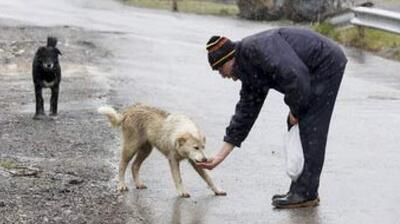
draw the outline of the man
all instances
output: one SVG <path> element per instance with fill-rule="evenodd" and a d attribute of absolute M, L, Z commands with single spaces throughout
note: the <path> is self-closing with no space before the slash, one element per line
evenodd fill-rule
<path fill-rule="evenodd" d="M 226 37 L 214 36 L 207 42 L 208 60 L 213 70 L 218 70 L 222 77 L 242 81 L 240 99 L 236 106 L 235 112 L 226 131 L 222 148 L 216 156 L 206 162 L 197 164 L 200 168 L 213 169 L 226 158 L 235 146 L 239 147 L 249 133 L 261 109 L 268 92 L 271 88 L 284 94 L 284 100 L 290 110 L 287 121 L 288 129 L 295 124 L 299 123 L 301 141 L 303 146 L 304 160 L 303 172 L 296 182 L 292 182 L 288 193 L 281 195 L 273 195 L 272 205 L 278 208 L 309 207 L 318 205 L 319 201 L 318 191 L 320 175 L 322 170 L 329 125 L 336 98 L 340 85 L 347 61 L 346 57 L 339 47 L 328 39 L 314 32 L 304 29 L 288 27 L 270 30 L 249 36 L 238 42 L 233 42 Z"/>

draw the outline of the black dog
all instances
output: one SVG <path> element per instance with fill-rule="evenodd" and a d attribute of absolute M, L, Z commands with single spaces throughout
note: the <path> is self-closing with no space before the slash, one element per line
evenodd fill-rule
<path fill-rule="evenodd" d="M 61 79 L 61 68 L 58 60 L 58 56 L 61 55 L 60 49 L 56 48 L 57 40 L 55 37 L 47 37 L 47 46 L 41 46 L 37 51 L 34 56 L 32 72 L 33 80 L 35 89 L 36 107 L 36 111 L 34 119 L 41 119 L 45 117 L 44 107 L 42 93 L 42 88 L 51 88 L 50 111 L 50 116 L 57 116 L 57 106 L 58 102 L 59 86 Z"/>

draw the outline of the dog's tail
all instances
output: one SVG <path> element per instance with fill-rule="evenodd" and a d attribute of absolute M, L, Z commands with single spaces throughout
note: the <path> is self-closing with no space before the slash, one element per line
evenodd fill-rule
<path fill-rule="evenodd" d="M 115 109 L 109 106 L 103 106 L 97 109 L 98 112 L 107 116 L 110 122 L 112 127 L 118 127 L 121 125 L 122 119 L 122 115 L 118 113 Z"/>
<path fill-rule="evenodd" d="M 47 39 L 47 46 L 50 47 L 56 47 L 57 43 L 57 38 L 52 36 L 48 36 Z"/>

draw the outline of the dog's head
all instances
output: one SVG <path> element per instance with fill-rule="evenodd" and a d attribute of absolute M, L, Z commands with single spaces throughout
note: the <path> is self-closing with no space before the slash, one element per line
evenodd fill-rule
<path fill-rule="evenodd" d="M 60 50 L 56 47 L 57 41 L 58 40 L 54 37 L 48 37 L 47 42 L 47 46 L 41 46 L 37 51 L 35 56 L 39 67 L 40 65 L 44 70 L 48 71 L 52 71 L 54 68 L 58 63 L 58 56 L 62 54 L 61 53 Z"/>
<path fill-rule="evenodd" d="M 187 158 L 194 162 L 203 162 L 207 161 L 207 159 L 204 153 L 205 145 L 205 137 L 199 137 L 201 138 L 196 137 L 189 133 L 186 133 L 177 138 L 175 145 L 175 148 L 180 156 Z"/>

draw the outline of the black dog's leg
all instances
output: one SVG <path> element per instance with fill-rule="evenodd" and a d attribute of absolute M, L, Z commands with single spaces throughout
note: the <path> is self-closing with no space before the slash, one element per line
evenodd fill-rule
<path fill-rule="evenodd" d="M 34 118 L 35 119 L 40 119 L 44 117 L 45 116 L 43 100 L 42 93 L 42 87 L 38 85 L 35 85 L 35 89 L 36 107 L 36 112 Z"/>
<path fill-rule="evenodd" d="M 58 85 L 51 88 L 50 110 L 50 116 L 57 116 L 57 111 L 58 97 L 59 91 L 59 87 Z"/>

